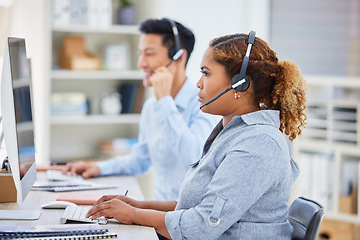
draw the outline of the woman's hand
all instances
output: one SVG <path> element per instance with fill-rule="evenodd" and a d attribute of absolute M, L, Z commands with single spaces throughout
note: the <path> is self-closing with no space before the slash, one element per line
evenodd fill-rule
<path fill-rule="evenodd" d="M 98 199 L 97 201 L 94 205 L 94 206 L 108 201 L 116 198 L 121 200 L 130 205 L 134 207 L 141 208 L 141 202 L 131 198 L 124 195 L 105 195 Z"/>
<path fill-rule="evenodd" d="M 170 235 L 167 230 L 165 223 L 165 218 L 166 212 L 174 210 L 176 203 L 175 201 L 138 201 L 128 197 L 124 195 L 107 195 L 100 198 L 97 202 L 89 211 L 86 216 L 87 217 L 93 219 L 98 218 L 103 216 L 106 218 L 113 218 L 124 224 L 136 224 L 146 226 L 154 227 L 157 232 L 170 239 Z"/>
<path fill-rule="evenodd" d="M 123 196 L 107 195 L 109 196 L 105 196 L 98 200 L 98 201 L 88 212 L 86 217 L 93 219 L 103 216 L 106 218 L 113 218 L 124 224 L 133 224 L 133 220 L 132 220 L 136 210 L 137 209 L 133 206 L 132 206 L 124 201 L 121 200 L 120 197 L 124 197 L 128 199 L 129 200 L 130 198 Z M 108 199 L 110 200 L 105 200 Z"/>

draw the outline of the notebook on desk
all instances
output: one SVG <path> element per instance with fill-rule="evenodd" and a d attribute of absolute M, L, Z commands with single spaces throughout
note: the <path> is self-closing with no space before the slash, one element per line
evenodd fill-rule
<path fill-rule="evenodd" d="M 92 205 L 96 203 L 98 199 L 99 199 L 105 194 L 99 193 L 94 193 L 96 192 L 88 193 L 68 192 L 64 192 L 60 194 L 56 200 L 59 201 L 66 201 L 74 203 L 78 205 Z"/>
<path fill-rule="evenodd" d="M 0 239 L 46 239 L 51 240 L 58 239 L 56 240 L 65 239 L 100 239 L 116 237 L 118 235 L 115 233 L 109 233 L 107 229 L 102 228 L 99 224 L 71 224 L 69 225 L 48 225 L 28 226 L 16 225 L 4 226 L 0 226 Z"/>

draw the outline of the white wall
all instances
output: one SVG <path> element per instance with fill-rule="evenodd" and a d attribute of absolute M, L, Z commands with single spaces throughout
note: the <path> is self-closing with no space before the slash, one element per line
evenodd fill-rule
<path fill-rule="evenodd" d="M 266 41 L 269 41 L 270 25 L 270 0 L 255 0 L 251 1 L 243 0 L 184 0 L 180 1 L 176 0 L 156 0 L 157 4 L 154 9 L 154 15 L 159 18 L 168 17 L 178 21 L 182 23 L 193 31 L 195 35 L 196 41 L 193 54 L 188 64 L 188 76 L 196 83 L 200 75 L 200 65 L 202 56 L 206 49 L 210 40 L 215 37 L 228 34 L 237 33 L 248 33 L 251 29 L 257 32 L 256 36 L 261 38 Z"/>

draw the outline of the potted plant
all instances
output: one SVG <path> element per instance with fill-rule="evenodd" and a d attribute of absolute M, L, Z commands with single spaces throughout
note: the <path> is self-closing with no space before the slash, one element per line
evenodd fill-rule
<path fill-rule="evenodd" d="M 128 25 L 132 25 L 136 23 L 136 9 L 134 5 L 132 4 L 130 0 L 118 0 L 119 6 L 117 10 L 117 16 L 116 21 L 117 19 L 117 24 Z"/>

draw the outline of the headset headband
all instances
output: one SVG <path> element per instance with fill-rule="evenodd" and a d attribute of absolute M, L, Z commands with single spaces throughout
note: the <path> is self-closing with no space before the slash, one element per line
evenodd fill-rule
<path fill-rule="evenodd" d="M 248 42 L 247 50 L 245 56 L 243 60 L 243 63 L 241 67 L 240 74 L 240 79 L 244 78 L 246 74 L 247 67 L 249 62 L 249 57 L 252 46 L 254 44 L 255 36 L 256 32 L 254 31 L 250 31 L 249 35 Z"/>
<path fill-rule="evenodd" d="M 183 53 L 183 49 L 182 51 L 180 44 L 180 39 L 178 29 L 174 21 L 168 18 L 164 18 L 164 20 L 168 21 L 170 23 L 174 37 L 174 41 L 175 53 L 172 57 L 173 60 L 176 61 L 180 59 Z"/>

